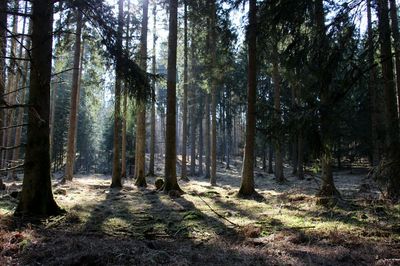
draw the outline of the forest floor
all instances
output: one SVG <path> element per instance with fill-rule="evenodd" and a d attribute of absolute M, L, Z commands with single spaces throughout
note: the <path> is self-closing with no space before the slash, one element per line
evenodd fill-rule
<path fill-rule="evenodd" d="M 110 177 L 99 175 L 77 176 L 72 183 L 57 185 L 53 189 L 57 203 L 68 212 L 64 215 L 44 220 L 37 224 L 22 225 L 11 216 L 17 201 L 8 194 L 21 188 L 20 182 L 7 182 L 8 190 L 0 197 L 0 265 L 221 265 L 400 265 L 400 205 L 392 205 L 381 199 L 372 181 L 366 178 L 366 170 L 356 169 L 351 173 L 347 170 L 335 173 L 335 181 L 344 199 L 340 204 L 327 208 L 318 205 L 315 195 L 319 180 L 309 176 L 301 181 L 290 175 L 290 169 L 286 168 L 287 183 L 277 184 L 273 177 L 259 169 L 256 175 L 257 192 L 264 197 L 258 201 L 239 199 L 235 196 L 240 185 L 239 162 L 229 170 L 220 165 L 218 171 L 218 186 L 212 187 L 203 177 L 191 177 L 191 182 L 179 182 L 186 194 L 176 198 L 155 190 L 154 184 L 155 178 L 147 178 L 148 186 L 145 190 L 136 188 L 131 180 L 126 180 L 122 190 L 109 189 Z"/>

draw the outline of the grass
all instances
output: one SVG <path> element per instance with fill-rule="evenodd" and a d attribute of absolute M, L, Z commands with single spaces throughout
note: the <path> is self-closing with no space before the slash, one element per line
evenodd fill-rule
<path fill-rule="evenodd" d="M 76 178 L 75 182 L 57 187 L 67 192 L 55 195 L 56 201 L 69 212 L 64 216 L 45 221 L 40 225 L 16 227 L 11 217 L 16 201 L 6 196 L 0 198 L 0 235 L 1 247 L 0 264 L 19 264 L 34 263 L 54 265 L 81 264 L 113 265 L 118 264 L 228 264 L 237 265 L 254 264 L 332 264 L 351 265 L 358 261 L 367 264 L 377 263 L 376 258 L 394 259 L 399 257 L 400 229 L 400 205 L 392 205 L 380 200 L 374 194 L 360 195 L 355 191 L 346 193 L 346 201 L 330 209 L 317 205 L 315 196 L 316 184 L 310 181 L 299 181 L 289 177 L 289 183 L 283 185 L 274 183 L 270 176 L 256 180 L 259 194 L 265 198 L 261 201 L 248 200 L 235 198 L 240 180 L 236 171 L 219 172 L 218 186 L 212 187 L 204 180 L 197 178 L 181 185 L 186 194 L 176 199 L 155 191 L 155 187 L 151 185 L 146 189 L 137 189 L 130 180 L 125 182 L 123 190 L 109 190 L 109 180 L 101 176 Z M 351 187 L 347 182 L 359 182 L 359 178 L 351 181 L 347 175 L 337 180 L 338 186 Z M 156 178 L 149 178 L 148 183 L 153 185 Z"/>

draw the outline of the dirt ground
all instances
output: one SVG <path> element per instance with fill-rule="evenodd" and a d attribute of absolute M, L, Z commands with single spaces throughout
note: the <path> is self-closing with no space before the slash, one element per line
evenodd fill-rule
<path fill-rule="evenodd" d="M 186 194 L 176 198 L 155 190 L 154 183 L 156 178 L 147 178 L 149 186 L 145 189 L 137 189 L 131 180 L 125 180 L 123 190 L 110 190 L 110 177 L 101 175 L 77 176 L 73 182 L 65 185 L 56 185 L 53 189 L 57 203 L 67 211 L 66 215 L 47 219 L 35 224 L 23 224 L 11 217 L 17 201 L 8 194 L 21 188 L 19 182 L 7 182 L 8 190 L 0 196 L 0 265 L 296 265 L 400 265 L 400 205 L 392 205 L 380 198 L 380 194 L 371 180 L 367 179 L 365 170 L 355 169 L 351 175 L 348 170 L 335 173 L 335 181 L 343 197 L 340 204 L 328 208 L 317 205 L 315 196 L 319 180 L 310 176 L 301 181 L 290 175 L 290 168 L 286 169 L 287 183 L 277 184 L 272 176 L 259 169 L 256 174 L 257 191 L 264 198 L 257 200 L 237 199 L 236 194 L 240 185 L 239 162 L 229 170 L 219 164 L 218 186 L 212 188 L 204 177 L 190 177 L 191 182 L 179 182 Z M 157 174 L 162 175 L 160 166 Z"/>

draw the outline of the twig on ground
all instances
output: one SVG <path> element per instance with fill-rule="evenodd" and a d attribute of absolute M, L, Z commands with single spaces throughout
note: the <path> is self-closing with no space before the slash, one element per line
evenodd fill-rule
<path fill-rule="evenodd" d="M 217 215 L 217 216 L 226 221 L 232 225 L 238 228 L 239 228 L 243 227 L 239 225 L 226 218 L 226 217 L 214 210 L 200 195 L 195 192 L 192 192 L 202 200 L 200 201 L 203 201 L 211 211 Z"/>

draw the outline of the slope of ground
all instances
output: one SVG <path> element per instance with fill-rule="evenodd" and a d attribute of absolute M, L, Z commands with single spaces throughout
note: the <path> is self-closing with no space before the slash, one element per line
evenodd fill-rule
<path fill-rule="evenodd" d="M 145 189 L 137 189 L 131 180 L 125 180 L 123 190 L 113 190 L 109 188 L 110 178 L 102 175 L 78 176 L 73 183 L 55 186 L 54 193 L 57 201 L 67 212 L 65 216 L 54 217 L 37 224 L 20 225 L 11 215 L 17 201 L 7 194 L 0 199 L 0 265 L 11 265 L 231 265 L 400 265 L 400 206 L 390 204 L 381 199 L 364 174 L 337 173 L 335 178 L 344 199 L 340 204 L 328 209 L 317 205 L 314 195 L 318 186 L 318 179 L 309 177 L 301 182 L 287 173 L 288 183 L 280 185 L 275 182 L 273 176 L 258 171 L 256 176 L 257 190 L 263 197 L 260 201 L 237 199 L 236 194 L 241 179 L 237 168 L 228 171 L 220 165 L 217 187 L 212 187 L 201 177 L 191 177 L 190 183 L 179 182 L 186 194 L 177 198 L 155 191 L 154 178 L 148 178 L 149 186 Z M 10 190 L 18 190 L 20 183 L 8 184 Z"/>

